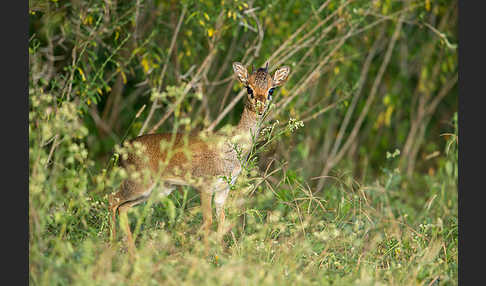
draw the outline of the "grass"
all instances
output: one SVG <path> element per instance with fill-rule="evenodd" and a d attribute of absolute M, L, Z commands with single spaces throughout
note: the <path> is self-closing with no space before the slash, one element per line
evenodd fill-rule
<path fill-rule="evenodd" d="M 163 198 L 155 196 L 148 202 L 133 209 L 128 216 L 137 239 L 137 254 L 133 262 L 124 248 L 122 236 L 112 248 L 109 242 L 109 216 L 106 206 L 106 196 L 101 192 L 91 192 L 87 197 L 89 201 L 86 212 L 75 211 L 63 218 L 64 223 L 49 226 L 53 230 L 31 244 L 30 255 L 30 282 L 35 285 L 238 285 L 457 285 L 457 194 L 454 180 L 440 180 L 441 174 L 424 177 L 422 196 L 410 196 L 412 185 L 396 171 L 386 172 L 372 184 L 363 185 L 347 176 L 338 177 L 320 194 L 311 194 L 302 179 L 294 174 L 287 175 L 282 169 L 282 181 L 274 186 L 268 182 L 253 188 L 262 178 L 239 180 L 236 189 L 232 191 L 226 208 L 228 225 L 222 248 L 212 236 L 208 257 L 205 253 L 199 230 L 203 218 L 199 210 L 199 197 L 193 189 L 187 188 Z"/>

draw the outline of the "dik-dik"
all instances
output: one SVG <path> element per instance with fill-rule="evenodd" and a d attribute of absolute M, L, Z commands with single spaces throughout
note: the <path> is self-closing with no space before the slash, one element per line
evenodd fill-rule
<path fill-rule="evenodd" d="M 121 216 L 126 216 L 126 211 L 131 207 L 147 200 L 155 188 L 167 196 L 177 185 L 188 185 L 197 189 L 200 195 L 206 243 L 212 220 L 211 202 L 213 194 L 218 222 L 218 234 L 222 234 L 225 217 L 224 206 L 230 187 L 234 183 L 242 168 L 240 160 L 248 155 L 253 141 L 258 135 L 261 118 L 268 106 L 275 88 L 285 83 L 291 69 L 286 66 L 280 67 L 274 72 L 273 76 L 268 73 L 268 62 L 265 68 L 261 68 L 249 74 L 246 68 L 239 62 L 235 62 L 232 67 L 237 78 L 247 89 L 247 99 L 239 123 L 228 133 L 217 132 L 213 133 L 185 134 L 151 134 L 143 135 L 131 140 L 130 144 L 139 145 L 141 151 L 128 153 L 126 157 L 120 160 L 121 166 L 126 169 L 129 176 L 122 184 L 118 192 L 109 196 L 109 207 L 112 213 L 112 236 L 116 238 L 116 211 Z M 128 248 L 132 255 L 135 248 L 127 217 L 124 218 L 124 226 L 127 234 Z M 145 171 L 153 174 L 146 180 L 130 178 L 130 173 Z"/>

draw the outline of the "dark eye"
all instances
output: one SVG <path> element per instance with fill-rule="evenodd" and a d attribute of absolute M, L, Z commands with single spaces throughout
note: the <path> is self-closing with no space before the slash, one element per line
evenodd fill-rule
<path fill-rule="evenodd" d="M 268 92 L 268 100 L 271 100 L 272 98 L 273 93 L 274 89 L 275 88 L 271 88 Z"/>
<path fill-rule="evenodd" d="M 253 98 L 254 94 L 253 96 L 253 91 L 248 85 L 247 88 L 247 93 L 252 96 L 250 97 Z"/>

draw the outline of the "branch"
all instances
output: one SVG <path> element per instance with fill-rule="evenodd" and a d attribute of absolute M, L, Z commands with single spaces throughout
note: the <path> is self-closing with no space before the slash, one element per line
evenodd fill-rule
<path fill-rule="evenodd" d="M 159 92 L 162 87 L 163 81 L 170 58 L 172 53 L 175 46 L 176 40 L 182 24 L 183 20 L 184 17 L 187 10 L 187 6 L 184 6 L 180 17 L 171 41 L 170 48 L 163 67 L 159 81 L 158 88 Z M 158 99 L 155 99 L 153 103 L 149 112 L 149 114 L 144 122 L 142 127 L 139 132 L 138 136 L 142 135 L 146 128 L 154 113 L 154 112 L 158 105 Z"/>
<path fill-rule="evenodd" d="M 398 21 L 393 35 L 386 52 L 385 57 L 381 65 L 372 87 L 368 98 L 352 131 L 347 140 L 336 156 L 327 161 L 320 176 L 325 177 L 327 173 L 344 155 L 354 141 L 368 112 L 371 105 L 375 97 L 382 78 L 391 58 L 392 52 L 400 34 L 403 22 L 403 16 L 401 16 Z M 325 180 L 323 179 L 319 180 L 318 184 L 316 188 L 316 192 L 320 191 L 324 185 Z"/>

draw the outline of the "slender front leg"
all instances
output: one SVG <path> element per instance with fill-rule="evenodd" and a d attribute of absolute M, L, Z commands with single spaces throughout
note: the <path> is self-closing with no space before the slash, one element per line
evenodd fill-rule
<path fill-rule="evenodd" d="M 229 191 L 229 187 L 217 192 L 216 191 L 214 200 L 215 202 L 216 212 L 218 220 L 218 239 L 221 243 L 224 233 L 224 226 L 225 218 L 224 205 Z"/>
<path fill-rule="evenodd" d="M 202 191 L 201 192 L 201 205 L 203 217 L 204 238 L 204 242 L 206 250 L 206 256 L 208 252 L 208 237 L 210 228 L 212 224 L 212 212 L 211 205 L 212 193 L 204 190 Z"/>
<path fill-rule="evenodd" d="M 218 235 L 218 239 L 221 240 L 222 240 L 222 236 L 224 235 L 224 225 L 225 217 L 224 208 L 221 208 L 218 215 L 218 232 L 217 230 Z"/>

